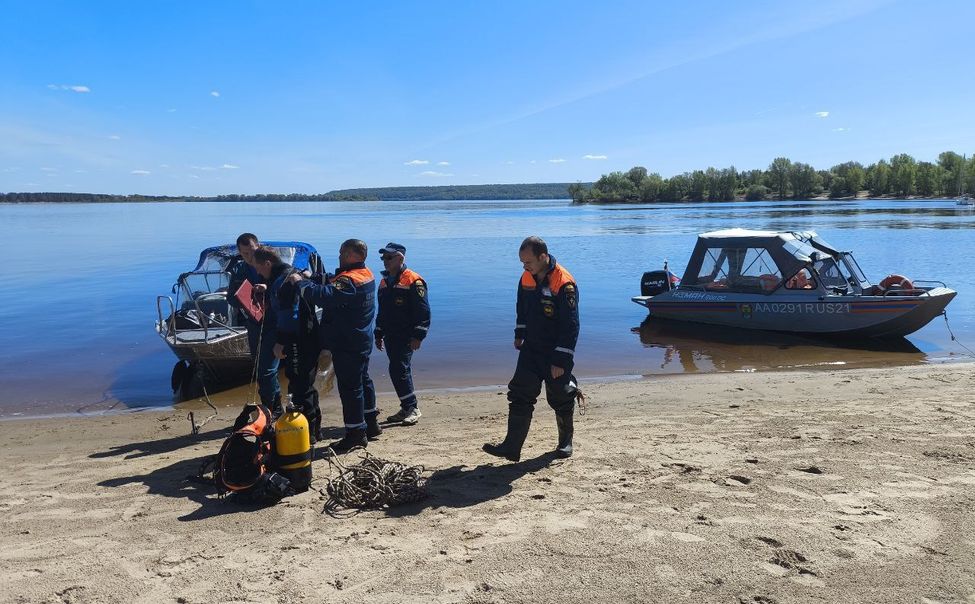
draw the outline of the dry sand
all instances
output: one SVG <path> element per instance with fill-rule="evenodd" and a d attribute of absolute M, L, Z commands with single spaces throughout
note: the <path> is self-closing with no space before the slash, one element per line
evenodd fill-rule
<path fill-rule="evenodd" d="M 576 456 L 554 461 L 555 425 L 551 411 L 541 403 L 520 465 L 503 463 L 480 452 L 480 443 L 502 436 L 506 404 L 498 391 L 428 395 L 422 399 L 423 418 L 418 426 L 391 428 L 368 451 L 387 459 L 422 464 L 431 472 L 431 498 L 421 504 L 338 519 L 322 514 L 323 498 L 314 490 L 267 509 L 251 510 L 216 501 L 208 488 L 182 480 L 218 448 L 235 411 L 226 408 L 200 438 L 189 437 L 185 412 L 145 413 L 85 419 L 2 422 L 0 601 L 13 602 L 975 602 L 975 365 L 962 364 L 878 370 L 697 375 L 589 385 L 590 411 L 577 422 Z M 325 399 L 326 421 L 337 421 L 337 404 L 333 393 Z M 321 487 L 329 468 L 321 459 L 313 464 Z"/>

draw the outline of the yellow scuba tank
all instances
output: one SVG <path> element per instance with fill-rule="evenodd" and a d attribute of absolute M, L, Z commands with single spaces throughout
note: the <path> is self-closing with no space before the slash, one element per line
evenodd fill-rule
<path fill-rule="evenodd" d="M 310 434 L 308 422 L 305 416 L 289 403 L 286 408 L 286 412 L 277 419 L 274 424 L 275 454 L 274 458 L 279 472 L 289 480 L 293 489 L 297 492 L 304 492 L 309 488 L 312 478 Z"/>

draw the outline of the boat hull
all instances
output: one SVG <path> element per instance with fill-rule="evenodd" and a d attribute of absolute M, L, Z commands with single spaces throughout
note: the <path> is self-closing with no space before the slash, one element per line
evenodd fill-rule
<path fill-rule="evenodd" d="M 842 295 L 812 296 L 795 293 L 772 295 L 704 292 L 677 289 L 654 296 L 633 297 L 633 301 L 648 308 L 651 315 L 656 318 L 770 331 L 840 337 L 902 337 L 916 331 L 941 314 L 957 293 L 953 290 L 939 286 L 918 295 L 894 296 L 864 296 Z"/>

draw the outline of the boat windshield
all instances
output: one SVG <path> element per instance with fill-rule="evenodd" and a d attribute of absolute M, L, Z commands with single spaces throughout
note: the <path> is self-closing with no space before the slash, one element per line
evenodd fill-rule
<path fill-rule="evenodd" d="M 765 248 L 757 247 L 713 247 L 706 250 L 696 285 L 703 285 L 706 290 L 725 290 L 733 292 L 758 292 L 769 293 L 777 289 L 782 280 L 782 274 L 774 260 Z"/>
<path fill-rule="evenodd" d="M 849 253 L 843 253 L 842 256 L 843 262 L 848 270 L 859 283 L 860 287 L 865 289 L 870 287 L 870 283 L 853 256 Z"/>
<path fill-rule="evenodd" d="M 229 284 L 229 273 L 221 271 L 215 272 L 195 272 L 184 275 L 180 281 L 180 288 L 186 300 L 194 300 L 202 297 L 218 295 L 222 295 L 225 297 Z"/>
<path fill-rule="evenodd" d="M 813 265 L 815 270 L 818 274 L 823 285 L 834 293 L 841 294 L 846 294 L 850 293 L 850 288 L 859 289 L 859 284 L 858 280 L 850 276 L 848 270 L 843 264 L 837 263 L 833 257 L 828 257 L 817 260 Z"/>

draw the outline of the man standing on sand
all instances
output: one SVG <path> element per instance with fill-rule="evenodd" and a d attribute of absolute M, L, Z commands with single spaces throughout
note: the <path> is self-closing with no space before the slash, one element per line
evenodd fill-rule
<path fill-rule="evenodd" d="M 346 433 L 343 438 L 329 445 L 337 453 L 344 453 L 354 448 L 367 446 L 367 440 L 376 438 L 383 432 L 377 420 L 375 389 L 368 372 L 369 357 L 372 347 L 372 325 L 375 314 L 376 285 L 373 274 L 365 265 L 368 248 L 364 241 L 350 238 L 341 244 L 339 252 L 339 267 L 334 276 L 323 276 L 321 285 L 305 279 L 299 274 L 290 275 L 288 282 L 298 287 L 301 299 L 323 308 L 321 330 L 323 347 L 331 351 L 337 384 L 342 405 Z"/>
<path fill-rule="evenodd" d="M 257 236 L 251 233 L 243 233 L 237 239 L 236 244 L 240 258 L 230 267 L 230 278 L 227 296 L 229 304 L 245 316 L 249 347 L 251 358 L 256 364 L 256 378 L 261 403 L 276 414 L 281 412 L 281 395 L 278 377 L 279 361 L 273 352 L 276 337 L 274 315 L 265 313 L 264 319 L 259 323 L 249 315 L 235 295 L 245 279 L 253 285 L 255 294 L 264 297 L 267 285 L 256 269 L 255 254 L 260 245 Z M 267 300 L 262 297 L 259 302 L 266 308 Z"/>
<path fill-rule="evenodd" d="M 378 292 L 378 313 L 374 335 L 376 348 L 381 351 L 385 349 L 389 362 L 389 375 L 400 401 L 400 410 L 387 418 L 387 422 L 415 425 L 421 416 L 414 388 L 411 367 L 412 353 L 419 349 L 428 332 L 430 324 L 430 312 L 427 285 L 420 275 L 405 266 L 405 246 L 391 242 L 379 251 L 385 268 Z"/>
<path fill-rule="evenodd" d="M 529 431 L 535 403 L 544 382 L 548 404 L 555 410 L 559 436 L 556 454 L 561 457 L 572 456 L 573 414 L 578 387 L 572 374 L 574 353 L 579 331 L 578 290 L 572 275 L 548 254 L 547 244 L 536 235 L 524 239 L 519 249 L 519 256 L 524 268 L 517 294 L 514 347 L 520 351 L 515 372 L 508 386 L 509 414 L 505 439 L 499 444 L 485 443 L 483 448 L 488 454 L 519 462 L 522 447 Z"/>

